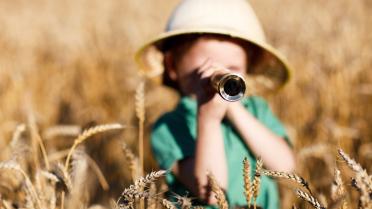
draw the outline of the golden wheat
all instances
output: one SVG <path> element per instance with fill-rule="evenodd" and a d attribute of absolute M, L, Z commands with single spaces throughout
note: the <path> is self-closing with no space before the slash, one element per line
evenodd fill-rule
<path fill-rule="evenodd" d="M 90 128 L 86 130 L 75 139 L 74 142 L 73 146 L 71 147 L 68 155 L 67 156 L 65 163 L 65 170 L 68 170 L 70 159 L 76 147 L 87 139 L 93 135 L 111 130 L 123 129 L 123 126 L 119 124 L 107 124 L 105 125 L 101 125 Z"/>
<path fill-rule="evenodd" d="M 161 202 L 162 205 L 167 209 L 176 209 L 176 208 L 171 202 L 166 199 L 162 199 Z"/>
<path fill-rule="evenodd" d="M 0 162 L 0 170 L 10 170 L 18 172 L 24 177 L 25 181 L 25 191 L 27 195 L 26 197 L 30 202 L 32 206 L 37 208 L 41 209 L 41 202 L 32 183 L 30 179 L 26 173 L 20 166 L 18 163 L 14 162 Z"/>
<path fill-rule="evenodd" d="M 307 193 L 302 191 L 303 190 L 296 189 L 296 194 L 301 198 L 305 200 L 311 204 L 314 208 L 319 209 L 325 209 L 325 207 L 321 205 L 317 199 L 311 195 Z"/>
<path fill-rule="evenodd" d="M 312 193 L 309 187 L 309 185 L 307 181 L 305 181 L 305 179 L 295 174 L 291 173 L 282 172 L 278 171 L 272 171 L 263 169 L 261 172 L 261 174 L 269 176 L 281 178 L 288 179 L 299 184 L 305 188 L 310 192 L 310 194 Z"/>
<path fill-rule="evenodd" d="M 160 170 L 162 171 L 158 171 L 152 172 L 144 177 L 141 177 L 135 181 L 133 185 L 130 185 L 130 187 L 125 189 L 124 190 L 121 195 L 117 202 L 118 206 L 119 205 L 123 202 L 125 203 L 123 204 L 134 204 L 134 201 L 137 199 L 147 198 L 149 196 L 149 192 L 143 191 L 144 187 L 153 182 L 157 179 L 163 176 L 167 172 Z"/>
<path fill-rule="evenodd" d="M 217 199 L 217 203 L 219 207 L 219 208 L 224 209 L 228 209 L 228 203 L 227 203 L 225 195 L 222 189 L 221 189 L 213 175 L 214 174 L 208 173 L 207 178 L 208 176 L 208 182 L 216 199 Z"/>
<path fill-rule="evenodd" d="M 133 181 L 138 178 L 139 174 L 139 171 L 137 169 L 140 167 L 139 164 L 138 160 L 135 156 L 130 148 L 124 143 L 122 145 L 122 149 L 127 162 L 128 164 L 129 162 L 129 167 L 131 175 Z"/>
<path fill-rule="evenodd" d="M 244 189 L 246 200 L 248 205 L 250 205 L 250 202 L 253 195 L 252 192 L 251 180 L 250 171 L 250 165 L 247 158 L 246 157 L 243 161 L 243 166 L 244 184 Z"/>
<path fill-rule="evenodd" d="M 256 208 L 256 201 L 259 194 L 261 181 L 261 173 L 263 166 L 263 162 L 261 158 L 258 158 L 257 161 L 256 165 L 255 174 L 252 184 L 252 195 L 254 199 L 254 208 Z"/>
<path fill-rule="evenodd" d="M 149 2 L 144 0 L 128 1 L 81 1 L 72 0 L 47 2 L 43 0 L 27 1 L 2 0 L 0 4 L 0 91 L 0 139 L 0 160 L 14 160 L 22 167 L 36 188 L 40 182 L 37 175 L 40 171 L 49 172 L 60 180 L 56 184 L 56 191 L 71 191 L 67 183 L 70 173 L 63 174 L 63 165 L 57 173 L 54 165 L 67 156 L 69 151 L 64 151 L 70 144 L 70 138 L 80 133 L 74 129 L 69 136 L 47 135 L 49 128 L 74 124 L 78 127 L 83 127 L 90 122 L 103 123 L 114 120 L 124 124 L 134 123 L 136 111 L 133 107 L 133 95 L 143 78 L 138 76 L 132 57 L 136 49 L 149 38 L 159 33 L 169 13 L 178 0 L 172 0 L 165 4 L 159 0 Z M 334 180 L 335 157 L 331 151 L 340 146 L 348 153 L 358 159 L 358 163 L 366 173 L 371 171 L 370 138 L 372 93 L 370 68 L 372 59 L 371 44 L 372 5 L 369 0 L 360 1 L 338 0 L 323 1 L 291 0 L 251 0 L 252 4 L 266 31 L 267 40 L 287 56 L 295 71 L 292 82 L 282 92 L 267 97 L 274 111 L 285 124 L 298 157 L 298 173 L 310 181 L 314 195 L 326 194 L 329 208 L 346 201 L 351 209 L 362 198 L 366 203 L 370 180 L 356 172 L 352 174 L 351 188 L 349 180 L 344 182 L 345 195 L 335 199 L 331 197 L 329 190 Z M 122 185 L 129 184 L 132 179 L 125 178 L 131 169 L 123 169 L 121 147 L 112 146 L 111 140 L 104 143 L 90 142 L 87 147 L 111 186 L 109 193 L 97 187 L 91 190 L 92 202 L 114 207 L 112 197 L 120 194 Z M 171 109 L 178 97 L 167 89 L 146 81 L 146 107 L 152 107 L 146 114 L 146 121 L 143 125 L 145 138 L 147 129 L 160 114 Z M 26 207 L 23 195 L 26 184 L 14 185 L 8 180 L 19 175 L 3 170 L 0 174 L 0 208 Z M 301 208 L 306 208 L 302 201 L 289 192 L 284 183 L 281 187 L 282 207 L 289 208 L 294 204 Z M 31 140 L 29 124 L 22 130 L 15 128 L 21 123 L 27 123 L 28 113 L 33 113 L 33 123 L 38 125 Z M 126 141 L 130 147 L 138 147 L 138 133 L 130 130 L 126 134 Z M 157 167 L 150 156 L 144 156 L 147 172 Z M 40 151 L 42 145 L 36 135 L 40 131 L 48 157 Z M 340 167 L 342 177 L 346 180 L 351 174 Z M 147 154 L 147 140 L 144 141 L 143 153 Z M 41 172 L 47 181 L 54 182 L 53 177 L 48 178 Z M 97 150 L 110 150 L 99 154 L 97 161 Z M 272 85 L 264 80 L 258 79 L 264 85 Z M 52 170 L 44 168 L 49 162 Z M 41 195 L 41 208 L 45 205 Z M 351 191 L 356 186 L 358 193 Z M 16 179 L 24 183 L 23 179 Z"/>

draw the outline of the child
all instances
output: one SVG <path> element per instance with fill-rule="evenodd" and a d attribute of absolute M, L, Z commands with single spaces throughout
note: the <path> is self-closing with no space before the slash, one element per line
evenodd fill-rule
<path fill-rule="evenodd" d="M 169 170 L 166 179 L 171 191 L 177 194 L 196 197 L 195 204 L 216 205 L 216 200 L 208 189 L 207 172 L 211 172 L 225 192 L 230 206 L 235 207 L 247 206 L 244 194 L 243 167 L 242 162 L 245 157 L 249 159 L 252 175 L 257 157 L 261 157 L 265 167 L 269 169 L 290 172 L 294 167 L 294 157 L 288 142 L 288 138 L 282 125 L 271 112 L 266 102 L 260 97 L 250 96 L 238 102 L 228 102 L 222 99 L 210 85 L 210 78 L 216 70 L 224 70 L 240 74 L 254 80 L 259 77 L 270 78 L 270 88 L 276 89 L 284 85 L 288 79 L 288 66 L 278 53 L 266 43 L 261 27 L 248 3 L 244 0 L 183 0 L 175 10 L 169 20 L 166 32 L 142 48 L 138 54 L 139 61 L 146 75 L 163 75 L 163 84 L 175 88 L 182 96 L 178 106 L 172 111 L 162 116 L 154 126 L 151 138 L 152 149 L 160 168 Z M 277 187 L 274 181 L 263 175 L 257 205 L 267 209 L 279 208 L 279 201 Z"/>

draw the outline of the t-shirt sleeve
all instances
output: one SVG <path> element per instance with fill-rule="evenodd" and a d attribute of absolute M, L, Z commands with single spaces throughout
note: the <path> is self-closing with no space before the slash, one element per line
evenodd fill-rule
<path fill-rule="evenodd" d="M 277 135 L 285 139 L 288 144 L 291 145 L 291 143 L 288 136 L 286 131 L 283 125 L 280 121 L 274 114 L 270 108 L 268 104 L 263 98 L 259 97 L 255 97 L 255 98 L 256 114 L 257 119 L 260 121 L 268 128 Z"/>
<path fill-rule="evenodd" d="M 192 139 L 190 134 L 188 131 L 187 126 L 182 120 L 178 120 L 170 114 L 167 114 L 162 117 L 154 124 L 151 135 L 151 145 L 154 156 L 157 161 L 160 168 L 163 169 L 170 169 L 174 162 L 185 158 L 185 157 L 193 155 L 193 149 L 195 143 Z"/>

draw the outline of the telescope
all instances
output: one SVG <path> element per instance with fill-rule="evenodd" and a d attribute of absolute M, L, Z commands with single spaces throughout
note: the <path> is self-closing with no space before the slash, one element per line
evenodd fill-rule
<path fill-rule="evenodd" d="M 240 75 L 236 73 L 233 73 L 229 71 L 228 72 L 224 71 L 217 71 L 212 75 L 210 80 L 213 88 L 218 92 L 221 97 L 227 101 L 232 102 L 240 100 L 245 94 L 246 86 L 245 80 L 244 80 L 243 76 Z"/>

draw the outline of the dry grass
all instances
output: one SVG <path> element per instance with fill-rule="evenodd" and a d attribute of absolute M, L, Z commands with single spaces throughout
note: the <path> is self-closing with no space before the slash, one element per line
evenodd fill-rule
<path fill-rule="evenodd" d="M 23 0 L 2 0 L 0 4 L 0 115 L 0 159 L 4 168 L 0 170 L 0 208 L 60 208 L 63 193 L 65 193 L 65 206 L 78 203 L 71 196 L 77 188 L 81 188 L 82 208 L 114 208 L 116 201 L 126 186 L 134 182 L 139 176 L 157 169 L 156 165 L 149 151 L 148 135 L 151 124 L 165 111 L 174 107 L 177 97 L 175 93 L 148 80 L 142 88 L 143 78 L 139 76 L 133 59 L 134 52 L 142 43 L 161 31 L 168 13 L 178 1 L 172 0 L 166 4 L 162 1 L 120 1 L 76 0 L 56 1 L 36 0 L 31 2 Z M 282 91 L 275 95 L 266 95 L 274 110 L 286 125 L 298 159 L 296 175 L 264 170 L 260 174 L 284 178 L 299 185 L 306 202 L 297 197 L 292 184 L 280 180 L 282 208 L 306 208 L 313 196 L 323 208 L 344 208 L 371 207 L 371 177 L 367 175 L 372 172 L 372 130 L 369 126 L 372 122 L 372 75 L 370 71 L 372 64 L 372 35 L 370 27 L 372 23 L 372 3 L 368 0 L 353 1 L 343 0 L 315 1 L 297 0 L 250 0 L 265 28 L 269 42 L 286 55 L 295 69 L 292 82 Z M 74 140 L 82 131 L 98 124 L 109 124 L 113 122 L 124 124 L 126 128 L 120 133 L 103 133 L 77 144 Z M 88 166 L 80 171 L 82 176 L 85 172 L 84 186 L 72 177 L 70 169 L 64 169 L 63 162 L 68 168 L 75 149 L 83 148 Z M 162 200 L 161 182 L 157 181 L 155 192 L 144 189 L 139 198 L 147 201 L 144 205 L 171 208 L 180 204 Z M 123 141 L 138 161 L 132 163 L 127 151 L 124 158 L 122 147 Z M 345 150 L 340 157 L 336 158 L 338 148 Z M 9 163 L 16 163 L 16 169 L 9 169 Z M 128 170 L 126 160 L 132 165 Z M 249 202 L 254 196 L 247 196 Z M 246 188 L 251 187 L 246 180 Z M 303 187 L 311 183 L 309 188 Z"/>

